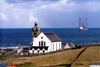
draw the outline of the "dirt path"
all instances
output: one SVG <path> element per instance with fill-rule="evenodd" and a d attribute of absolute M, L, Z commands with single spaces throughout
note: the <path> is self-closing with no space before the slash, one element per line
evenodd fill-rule
<path fill-rule="evenodd" d="M 80 56 L 87 48 L 86 46 L 77 56 L 74 61 L 70 64 L 71 66 L 69 67 L 73 67 L 72 66 L 74 63 Z"/>

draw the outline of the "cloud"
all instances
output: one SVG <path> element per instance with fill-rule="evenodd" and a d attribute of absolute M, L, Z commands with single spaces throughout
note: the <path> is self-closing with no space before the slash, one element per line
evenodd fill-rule
<path fill-rule="evenodd" d="M 9 16 L 3 13 L 0 13 L 0 17 L 4 20 L 6 21 L 9 20 L 8 17 Z"/>
<path fill-rule="evenodd" d="M 60 0 L 55 3 L 52 3 L 41 5 L 40 8 L 57 8 L 63 5 L 67 5 L 65 4 L 69 1 L 67 0 Z"/>
<path fill-rule="evenodd" d="M 14 5 L 13 3 L 11 4 L 5 2 L 5 0 L 0 0 L 0 6 L 1 10 L 8 9 L 9 9 L 15 6 Z"/>
<path fill-rule="evenodd" d="M 88 10 L 86 9 L 91 8 L 92 5 L 94 5 L 93 9 L 94 9 L 97 7 L 100 2 L 99 0 L 5 0 L 5 3 L 11 4 L 7 7 L 12 7 L 14 5 L 19 8 L 28 8 L 33 9 L 31 8 L 36 9 L 40 9 L 38 8 L 43 9 L 55 9 L 56 11 L 56 9 L 60 11 L 60 9 L 66 11 L 64 10 L 68 11 L 66 10 L 70 11 L 74 11 L 79 10 L 83 8 L 85 9 L 83 10 Z M 88 11 L 92 11 L 92 9 L 90 10 Z M 85 7 L 88 6 L 90 7 Z"/>
<path fill-rule="evenodd" d="M 6 4 L 5 8 L 6 7 L 8 9 L 13 7 L 15 5 L 13 4 Z"/>
<path fill-rule="evenodd" d="M 55 3 L 45 4 L 40 6 L 40 9 L 49 9 L 57 11 L 63 11 L 61 12 L 65 11 L 69 11 L 67 12 L 72 11 L 76 11 L 78 9 L 78 5 L 76 3 L 72 2 L 69 3 L 69 0 L 60 0 Z"/>
<path fill-rule="evenodd" d="M 91 13 L 91 15 L 96 12 L 96 13 L 100 11 L 100 1 L 98 0 L 0 0 L 0 21 L 8 22 L 6 23 L 8 24 L 3 24 L 3 27 L 11 27 L 10 24 L 14 23 L 13 27 L 31 27 L 35 24 L 31 22 L 39 21 L 38 22 L 41 26 L 42 27 L 60 27 L 58 26 L 63 27 L 72 27 L 70 26 L 74 23 L 72 22 L 77 22 L 79 21 L 75 19 L 78 19 L 78 15 L 80 14 L 85 15 L 83 14 L 87 15 L 87 13 Z M 71 26 L 74 27 L 74 26 L 75 25 Z M 7 21 L 8 20 L 10 21 Z M 29 22 L 31 23 L 28 23 Z M 56 25 L 57 24 L 59 25 Z"/>
<path fill-rule="evenodd" d="M 83 0 L 85 1 L 79 0 L 58 0 L 55 2 L 49 1 L 45 0 L 47 1 L 43 1 L 39 0 L 41 1 L 36 1 L 36 3 L 31 5 L 33 6 L 31 8 L 37 9 L 36 10 L 40 9 L 43 10 L 41 9 L 45 10 L 49 10 L 47 9 L 58 11 L 63 11 L 61 12 L 66 11 L 71 12 L 78 11 L 82 11 L 80 10 L 84 11 L 88 11 L 91 12 L 100 11 L 100 7 L 99 9 L 100 5 L 100 1 L 96 0 Z M 40 5 L 40 3 L 41 3 L 41 4 Z M 35 7 L 36 7 L 37 8 L 35 8 Z"/>
<path fill-rule="evenodd" d="M 91 2 L 96 1 L 100 1 L 100 0 L 71 0 L 69 1 L 78 2 L 84 2 L 82 3 L 87 2 Z"/>
<path fill-rule="evenodd" d="M 99 10 L 100 4 L 99 6 L 100 2 L 99 0 L 6 0 L 4 1 L 10 5 L 5 7 L 9 7 L 7 8 L 12 7 L 15 5 L 15 8 L 24 9 L 31 9 L 36 10 L 49 9 L 59 11 L 71 11 L 72 12 L 81 10 L 86 11 L 99 11 L 100 9 Z"/>
<path fill-rule="evenodd" d="M 100 2 L 96 1 L 94 2 L 88 2 L 84 5 L 83 6 L 84 10 L 91 12 L 91 11 L 94 12 L 100 11 Z"/>
<path fill-rule="evenodd" d="M 29 15 L 29 21 L 32 22 L 37 22 L 39 20 L 35 17 L 34 17 L 32 13 L 30 14 Z"/>
<path fill-rule="evenodd" d="M 41 2 L 39 1 L 44 2 L 48 2 L 46 1 L 52 2 L 56 2 L 60 0 L 5 0 L 5 2 L 10 3 L 14 3 L 27 2 Z"/>

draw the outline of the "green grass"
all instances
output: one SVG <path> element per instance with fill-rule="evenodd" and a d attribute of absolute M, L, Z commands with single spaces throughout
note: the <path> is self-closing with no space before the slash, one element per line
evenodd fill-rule
<path fill-rule="evenodd" d="M 78 65 L 78 67 L 85 66 L 83 67 L 88 67 L 88 65 L 92 62 L 100 62 L 100 46 L 94 46 L 92 47 L 88 47 L 81 55 L 73 65 L 73 66 L 77 67 Z"/>
<path fill-rule="evenodd" d="M 16 65 L 25 64 L 28 62 L 33 64 L 37 66 L 53 66 L 57 65 L 55 66 L 63 64 L 69 64 L 74 61 L 74 60 L 80 52 L 82 49 L 83 51 L 83 48 L 81 49 L 69 50 L 56 53 L 45 55 L 38 56 L 28 57 L 12 58 L 8 59 L 4 61 L 4 63 L 8 63 L 11 62 Z M 23 59 L 24 59 L 24 60 L 23 61 Z M 63 65 L 63 66 L 64 66 L 65 65 Z"/>
<path fill-rule="evenodd" d="M 15 65 L 18 67 L 38 67 L 33 63 L 23 63 L 25 64 Z M 50 66 L 53 67 L 67 67 L 66 64 L 62 64 L 63 65 Z M 39 65 L 39 67 L 40 67 L 40 66 Z"/>
<path fill-rule="evenodd" d="M 45 55 L 35 56 L 31 57 L 27 57 L 13 58 L 8 59 L 4 61 L 4 63 L 8 63 L 11 62 L 19 67 L 30 67 L 28 66 L 32 67 L 37 66 L 35 67 L 41 66 L 39 67 L 43 66 L 47 66 L 58 67 L 67 67 L 65 66 L 73 62 L 78 55 L 84 48 L 80 48 L 82 49 L 77 49 L 64 51 L 56 53 Z M 91 46 L 93 47 L 88 47 L 78 58 L 73 64 L 72 67 L 89 67 L 89 64 L 92 62 L 100 62 L 100 46 Z"/>
<path fill-rule="evenodd" d="M 29 62 L 27 63 L 21 64 L 19 65 L 15 65 L 18 67 L 36 67 L 35 64 L 30 63 Z"/>
<path fill-rule="evenodd" d="M 2 60 L 2 59 L 7 57 L 11 54 L 2 54 L 4 55 L 0 55 L 0 60 Z"/>

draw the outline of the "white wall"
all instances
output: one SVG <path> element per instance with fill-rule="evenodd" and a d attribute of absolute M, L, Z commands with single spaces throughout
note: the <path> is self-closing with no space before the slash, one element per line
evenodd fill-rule
<path fill-rule="evenodd" d="M 36 39 L 34 36 L 33 41 Z"/>
<path fill-rule="evenodd" d="M 51 41 L 43 34 L 45 33 L 41 33 L 33 42 L 33 46 L 39 46 L 39 40 L 40 42 L 43 41 L 44 42 L 45 40 L 46 45 L 44 46 L 48 46 L 48 51 L 46 52 L 50 52 Z M 43 39 L 40 38 L 43 37 Z"/>
<path fill-rule="evenodd" d="M 30 51 L 28 52 L 32 54 L 34 52 L 32 50 L 28 50 Z"/>
<path fill-rule="evenodd" d="M 90 65 L 90 67 L 100 67 L 100 65 Z"/>
<path fill-rule="evenodd" d="M 62 46 L 62 43 L 60 42 L 52 42 L 51 47 L 51 51 L 61 50 L 62 48 L 61 44 Z"/>

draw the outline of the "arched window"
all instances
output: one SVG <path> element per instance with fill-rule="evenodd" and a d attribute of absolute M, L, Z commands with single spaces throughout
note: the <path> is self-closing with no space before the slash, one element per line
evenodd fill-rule
<path fill-rule="evenodd" d="M 43 41 L 41 41 L 41 46 L 43 46 Z"/>
<path fill-rule="evenodd" d="M 46 46 L 46 42 L 44 40 L 44 46 Z"/>
<path fill-rule="evenodd" d="M 38 30 L 37 26 L 36 28 L 36 32 Z"/>
<path fill-rule="evenodd" d="M 33 52 L 32 53 L 34 54 L 34 50 L 32 50 Z"/>
<path fill-rule="evenodd" d="M 35 33 L 34 31 L 34 35 L 37 35 L 36 31 Z"/>
<path fill-rule="evenodd" d="M 40 40 L 39 42 L 39 46 L 41 46 Z"/>
<path fill-rule="evenodd" d="M 39 55 L 39 50 L 37 52 Z"/>
<path fill-rule="evenodd" d="M 43 50 L 43 53 L 45 53 L 45 50 Z"/>

